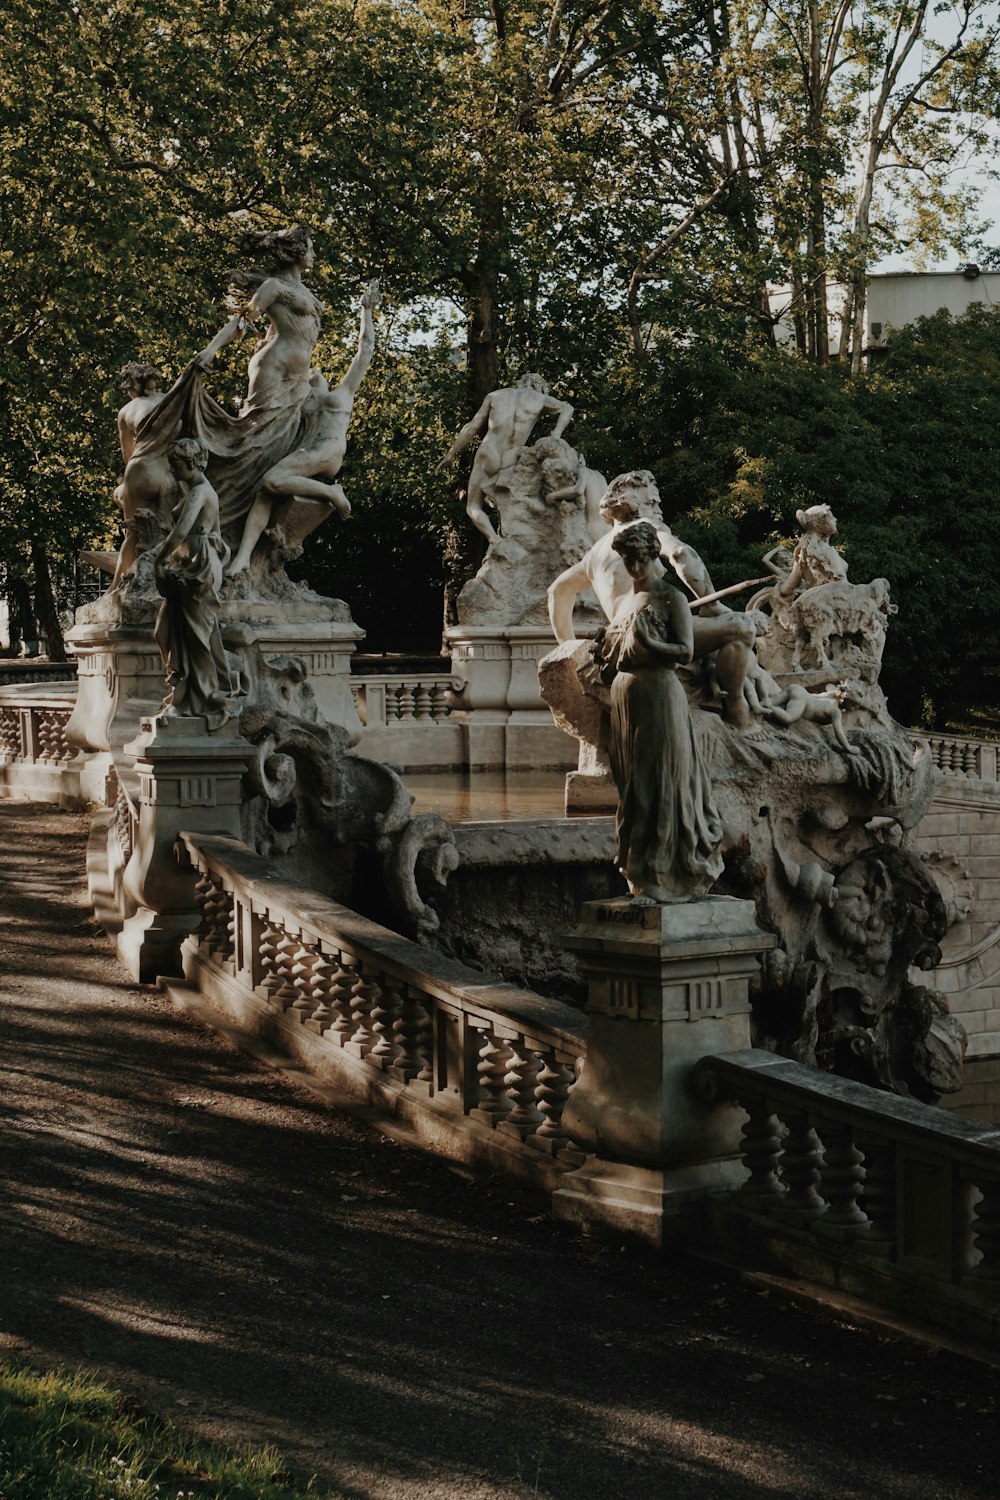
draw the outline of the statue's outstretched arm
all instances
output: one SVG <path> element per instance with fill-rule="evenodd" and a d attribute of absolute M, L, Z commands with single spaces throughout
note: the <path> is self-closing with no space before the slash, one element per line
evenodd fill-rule
<path fill-rule="evenodd" d="M 374 328 L 374 310 L 379 304 L 379 284 L 376 278 L 369 285 L 362 297 L 358 345 L 357 351 L 348 370 L 340 384 L 351 396 L 355 395 L 370 366 L 375 347 Z"/>
<path fill-rule="evenodd" d="M 562 643 L 574 640 L 573 611 L 575 600 L 591 583 L 584 560 L 561 573 L 550 586 L 547 593 L 550 624 L 557 641 Z"/>
<path fill-rule="evenodd" d="M 557 414 L 557 421 L 551 436 L 559 438 L 574 416 L 574 407 L 570 404 L 547 396 L 544 409 L 547 412 Z"/>
<path fill-rule="evenodd" d="M 481 431 L 488 422 L 491 409 L 492 393 L 485 398 L 478 411 L 459 432 L 446 455 L 436 466 L 434 472 L 441 472 Z"/>

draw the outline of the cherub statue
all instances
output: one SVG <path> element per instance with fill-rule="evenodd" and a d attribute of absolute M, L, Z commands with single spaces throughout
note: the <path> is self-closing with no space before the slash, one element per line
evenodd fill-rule
<path fill-rule="evenodd" d="M 180 493 L 173 511 L 173 525 L 156 556 L 153 572 L 162 601 L 153 632 L 167 671 L 170 690 L 163 702 L 169 716 L 205 716 L 214 730 L 227 721 L 234 688 L 218 622 L 219 592 L 228 549 L 220 533 L 218 496 L 204 474 L 209 452 L 198 439 L 182 438 L 170 445 L 168 459 Z"/>

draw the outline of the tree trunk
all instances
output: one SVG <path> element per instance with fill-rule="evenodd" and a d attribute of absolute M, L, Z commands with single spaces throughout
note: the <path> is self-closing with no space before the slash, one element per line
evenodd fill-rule
<path fill-rule="evenodd" d="M 31 559 L 35 584 L 34 592 L 35 610 L 41 630 L 47 639 L 49 657 L 52 661 L 64 662 L 68 659 L 51 578 L 47 550 L 40 540 L 31 540 Z"/>

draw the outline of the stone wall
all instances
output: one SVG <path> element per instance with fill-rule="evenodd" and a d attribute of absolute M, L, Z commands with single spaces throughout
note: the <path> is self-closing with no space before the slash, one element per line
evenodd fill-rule
<path fill-rule="evenodd" d="M 916 830 L 916 847 L 928 857 L 946 900 L 956 908 L 957 917 L 943 943 L 944 961 L 925 981 L 948 998 L 951 1009 L 970 1034 L 963 1089 L 942 1101 L 944 1106 L 978 1118 L 1000 1123 L 1000 783 L 997 778 L 997 746 L 975 741 L 953 738 L 929 740 L 939 776 L 933 805 Z"/>

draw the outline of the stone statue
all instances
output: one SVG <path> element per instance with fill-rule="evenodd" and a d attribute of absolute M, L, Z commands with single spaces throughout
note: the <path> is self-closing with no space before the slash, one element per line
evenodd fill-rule
<path fill-rule="evenodd" d="M 116 503 L 122 508 L 125 530 L 111 585 L 118 584 L 134 563 L 138 544 L 135 522 L 136 513 L 142 506 L 158 511 L 164 491 L 172 487 L 172 479 L 165 453 L 146 452 L 144 456 L 135 457 L 138 430 L 165 398 L 161 390 L 163 375 L 158 368 L 132 361 L 121 368 L 122 387 L 129 399 L 119 410 L 117 418 L 118 433 L 124 468 L 121 479 L 114 492 Z"/>
<path fill-rule="evenodd" d="M 551 505 L 583 506 L 587 532 L 592 542 L 596 542 L 608 529 L 600 514 L 600 502 L 607 488 L 607 481 L 601 473 L 588 467 L 583 457 L 563 439 L 555 436 L 541 439 L 534 444 L 532 450 L 536 458 L 540 461 L 545 501 Z"/>
<path fill-rule="evenodd" d="M 778 576 L 777 593 L 789 599 L 798 590 L 846 580 L 849 569 L 843 557 L 828 540 L 837 533 L 837 524 L 829 505 L 823 504 L 796 511 L 796 518 L 803 533 L 796 545 L 789 570 L 785 573 L 781 565 L 788 559 L 784 549 L 776 548 L 765 556 L 764 563 Z"/>
<path fill-rule="evenodd" d="M 751 605 L 771 609 L 768 631 L 760 639 L 758 650 L 762 663 L 772 674 L 800 676 L 807 688 L 823 686 L 821 678 L 852 678 L 868 685 L 872 707 L 881 708 L 877 686 L 888 618 L 897 608 L 890 602 L 888 581 L 880 577 L 865 585 L 849 582 L 847 563 L 829 540 L 837 531 L 836 520 L 827 504 L 796 512 L 802 533 L 791 558 L 785 549 L 775 549 L 763 559 L 775 576 L 775 584 L 751 600 Z"/>
<path fill-rule="evenodd" d="M 495 535 L 475 576 L 464 584 L 457 601 L 457 615 L 460 626 L 529 627 L 548 634 L 547 590 L 552 579 L 580 556 L 607 528 L 597 505 L 605 487 L 603 477 L 590 468 L 564 438 L 548 437 L 515 451 L 516 461 L 493 478 L 490 499 L 499 516 L 500 536 Z M 595 627 L 601 617 L 590 595 L 584 603 Z"/>
<path fill-rule="evenodd" d="M 552 436 L 559 438 L 573 416 L 573 406 L 549 396 L 547 383 L 539 375 L 528 373 L 520 378 L 515 387 L 496 390 L 489 394 L 476 413 L 460 431 L 445 457 L 434 470 L 440 473 L 486 428 L 476 454 L 468 483 L 466 511 L 473 524 L 490 543 L 497 541 L 497 533 L 484 508 L 484 500 L 490 498 L 492 488 L 501 472 L 515 464 L 530 435 L 532 428 L 541 416 L 551 413 L 558 417 Z"/>
<path fill-rule="evenodd" d="M 632 589 L 603 635 L 599 648 L 605 675 L 615 674 L 611 689 L 610 761 L 618 795 L 616 860 L 637 905 L 665 904 L 703 897 L 722 873 L 722 827 L 692 724 L 685 691 L 676 674 L 676 667 L 692 660 L 693 625 L 690 607 L 681 591 L 665 580 L 659 533 L 649 522 L 641 521 L 615 531 L 610 543 L 630 575 Z"/>
<path fill-rule="evenodd" d="M 311 392 L 304 409 L 312 423 L 307 442 L 276 463 L 263 477 L 260 491 L 247 517 L 238 551 L 227 572 L 236 574 L 247 568 L 255 545 L 270 522 L 276 500 L 283 497 L 295 497 L 323 507 L 321 520 L 335 508 L 342 517 L 350 516 L 351 506 L 341 486 L 336 481 L 346 450 L 346 437 L 356 393 L 369 368 L 374 350 L 374 311 L 379 304 L 379 284 L 373 279 L 362 296 L 358 349 L 346 374 L 332 391 L 319 371 L 310 371 Z"/>
<path fill-rule="evenodd" d="M 307 401 L 315 392 L 310 361 L 321 326 L 322 306 L 301 279 L 315 259 L 308 231 L 302 225 L 278 232 L 245 235 L 240 248 L 245 257 L 265 260 L 269 266 L 231 272 L 236 296 L 245 300 L 204 351 L 187 364 L 177 381 L 135 425 L 135 447 L 125 475 L 126 509 L 145 505 L 166 510 L 166 490 L 153 494 L 147 483 L 140 494 L 130 477 L 151 468 L 161 478 L 171 443 L 180 436 L 197 438 L 208 452 L 207 476 L 219 498 L 219 527 L 231 551 L 239 547 L 263 481 L 276 465 L 296 449 L 312 449 L 321 408 Z M 204 377 L 219 350 L 236 339 L 263 316 L 269 322 L 248 363 L 248 392 L 235 416 L 205 390 Z"/>
<path fill-rule="evenodd" d="M 646 518 L 653 526 L 660 540 L 661 553 L 696 599 L 714 593 L 712 581 L 699 555 L 667 529 L 659 509 L 659 497 L 652 474 L 647 471 L 631 471 L 612 480 L 600 505 L 600 516 L 614 527 L 602 536 L 579 562 L 564 571 L 549 588 L 549 618 L 557 641 L 561 643 L 574 640 L 573 607 L 578 595 L 591 586 L 607 619 L 613 619 L 631 591 L 631 579 L 614 542 L 619 531 Z M 715 654 L 715 677 L 722 694 L 722 716 L 736 728 L 747 728 L 753 723 L 744 695 L 744 682 L 751 663 L 755 629 L 751 619 L 716 602 L 693 618 L 694 657 L 699 660 Z"/>
<path fill-rule="evenodd" d="M 167 670 L 170 691 L 163 702 L 167 716 L 206 716 L 212 729 L 219 729 L 229 717 L 228 709 L 233 690 L 227 657 L 218 623 L 219 591 L 228 550 L 219 531 L 218 497 L 205 475 L 208 454 L 198 439 L 178 439 L 169 450 L 169 461 L 180 492 L 173 514 L 173 526 L 157 554 L 154 569 L 156 583 L 163 600 L 154 627 L 154 636 Z"/>

